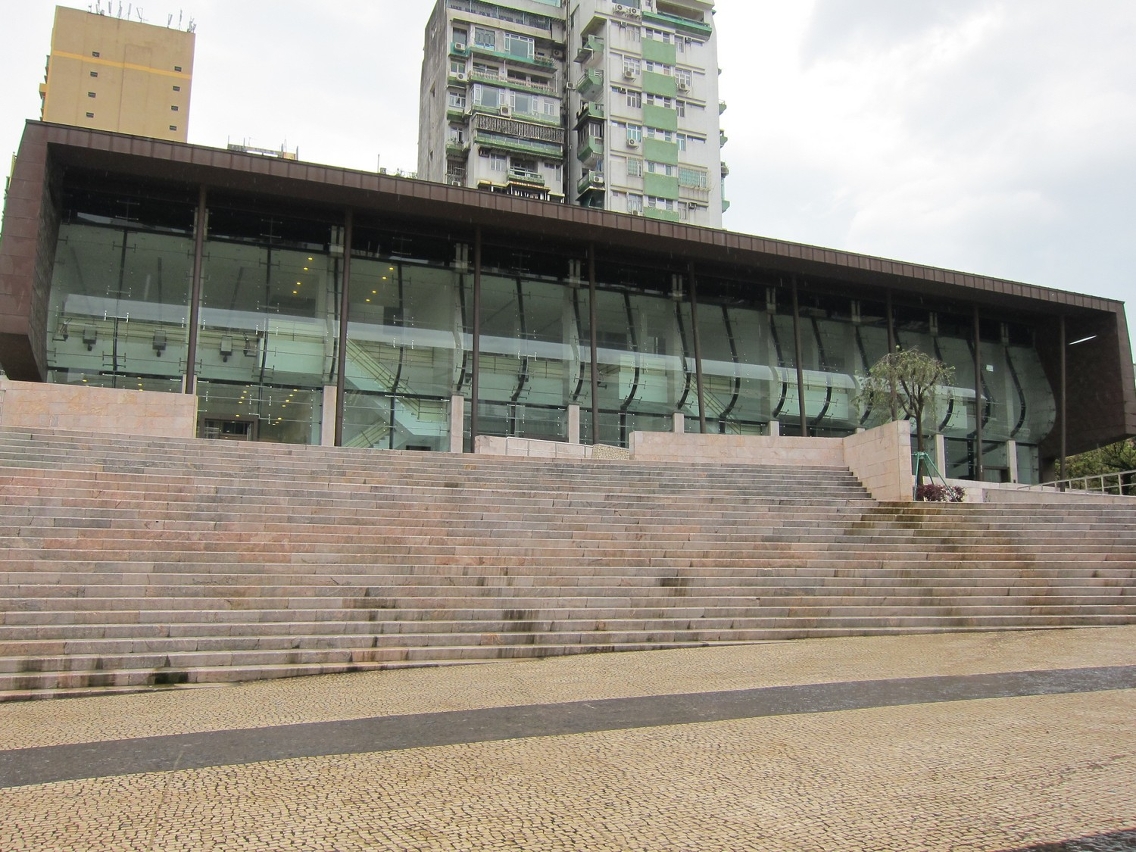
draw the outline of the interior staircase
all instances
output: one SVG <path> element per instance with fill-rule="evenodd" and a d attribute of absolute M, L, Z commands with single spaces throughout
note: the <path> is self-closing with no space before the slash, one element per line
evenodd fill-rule
<path fill-rule="evenodd" d="M 511 658 L 864 634 L 1136 624 L 1136 500 L 1100 505 L 879 504 L 871 499 L 847 469 L 568 461 L 93 435 L 0 428 L 0 701 L 215 684 L 262 678 Z"/>

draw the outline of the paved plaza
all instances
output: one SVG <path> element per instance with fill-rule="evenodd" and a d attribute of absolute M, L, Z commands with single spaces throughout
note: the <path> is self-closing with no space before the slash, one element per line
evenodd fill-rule
<path fill-rule="evenodd" d="M 1136 849 L 1136 627 L 1031 632 L 849 638 L 551 659 L 262 682 L 239 686 L 0 705 L 0 850 L 465 850 L 469 849 L 600 850 L 1040 850 L 1070 852 Z"/>

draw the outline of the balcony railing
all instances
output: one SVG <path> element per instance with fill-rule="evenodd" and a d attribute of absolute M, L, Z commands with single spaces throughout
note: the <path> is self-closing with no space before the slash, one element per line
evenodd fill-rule
<path fill-rule="evenodd" d="M 605 115 L 605 111 L 604 104 L 597 102 L 584 101 L 576 117 L 577 125 L 590 118 L 604 119 Z"/>
<path fill-rule="evenodd" d="M 593 35 L 589 35 L 585 39 L 582 45 L 576 54 L 575 61 L 583 65 L 587 66 L 599 61 L 602 57 L 605 47 L 604 40 Z"/>
<path fill-rule="evenodd" d="M 530 80 L 519 80 L 512 78 L 501 72 L 480 70 L 474 69 L 469 75 L 471 79 L 483 82 L 498 84 L 546 95 L 555 95 L 554 84 Z"/>
<path fill-rule="evenodd" d="M 579 196 L 591 191 L 602 191 L 605 186 L 605 181 L 603 175 L 595 172 L 587 172 L 577 184 L 577 192 Z"/>
<path fill-rule="evenodd" d="M 590 99 L 597 95 L 602 93 L 604 85 L 604 75 L 602 71 L 589 69 L 581 76 L 576 85 L 576 89 L 582 97 Z"/>
<path fill-rule="evenodd" d="M 545 186 L 546 183 L 544 177 L 540 173 L 516 168 L 511 168 L 508 173 L 510 182 L 517 182 L 532 185 Z"/>
<path fill-rule="evenodd" d="M 590 136 L 583 145 L 578 150 L 578 159 L 582 161 L 586 166 L 591 167 L 595 165 L 602 157 L 604 153 L 604 140 Z"/>

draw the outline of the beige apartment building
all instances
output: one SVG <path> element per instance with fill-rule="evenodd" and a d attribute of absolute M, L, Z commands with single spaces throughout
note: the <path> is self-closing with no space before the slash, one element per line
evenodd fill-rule
<path fill-rule="evenodd" d="M 40 87 L 43 121 L 183 142 L 187 141 L 195 33 L 66 7 L 57 7 L 44 83 Z"/>

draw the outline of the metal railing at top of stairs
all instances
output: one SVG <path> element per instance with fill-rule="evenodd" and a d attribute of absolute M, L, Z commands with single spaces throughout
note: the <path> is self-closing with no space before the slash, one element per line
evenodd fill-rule
<path fill-rule="evenodd" d="M 1020 490 L 1061 491 L 1082 491 L 1093 493 L 1110 494 L 1116 496 L 1136 496 L 1136 470 L 1129 470 L 1074 477 L 1033 485 L 1023 486 Z"/>

